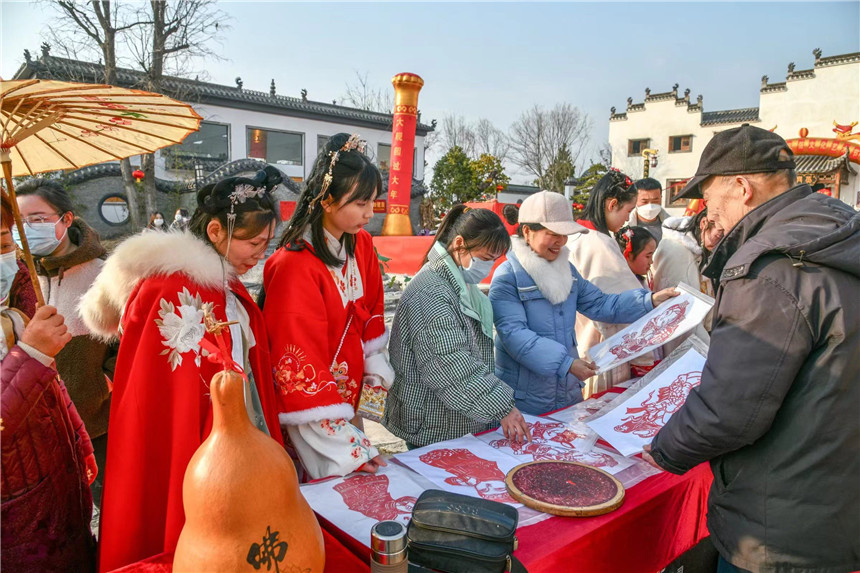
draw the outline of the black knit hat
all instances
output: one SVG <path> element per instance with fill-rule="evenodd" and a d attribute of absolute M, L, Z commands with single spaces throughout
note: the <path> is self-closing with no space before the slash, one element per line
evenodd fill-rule
<path fill-rule="evenodd" d="M 701 184 L 709 177 L 715 175 L 734 175 L 772 172 L 784 169 L 795 169 L 793 153 L 783 138 L 770 131 L 744 124 L 739 127 L 720 132 L 714 136 L 704 149 L 695 175 L 672 200 L 702 198 Z"/>

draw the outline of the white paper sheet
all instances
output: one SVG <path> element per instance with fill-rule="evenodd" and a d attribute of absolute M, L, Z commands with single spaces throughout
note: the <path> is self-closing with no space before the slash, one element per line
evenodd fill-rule
<path fill-rule="evenodd" d="M 610 392 L 596 398 L 590 398 L 564 409 L 547 415 L 546 417 L 570 424 L 575 424 L 581 422 L 599 412 L 611 402 L 620 395 L 616 393 Z"/>
<path fill-rule="evenodd" d="M 411 516 L 412 509 L 418 496 L 432 485 L 414 472 L 390 462 L 387 466 L 380 468 L 376 474 L 362 473 L 354 473 L 347 476 L 301 486 L 300 491 L 314 510 L 339 528 L 365 545 L 369 547 L 371 527 L 379 521 L 394 520 L 407 524 Z"/>
<path fill-rule="evenodd" d="M 675 412 L 682 406 L 691 390 L 700 383 L 702 371 L 707 358 L 694 349 L 689 349 L 669 366 L 627 399 L 617 404 L 609 411 L 596 418 L 588 420 L 587 424 L 618 451 L 627 456 L 641 452 L 644 445 L 650 444 L 653 438 Z"/>
<path fill-rule="evenodd" d="M 589 350 L 587 355 L 598 365 L 598 373 L 602 373 L 642 355 L 691 330 L 700 324 L 714 304 L 714 299 L 681 282 L 677 288 L 682 294 L 663 303 L 629 326 Z"/>
<path fill-rule="evenodd" d="M 515 506 L 521 505 L 508 495 L 504 479 L 507 473 L 520 463 L 517 459 L 489 446 L 471 434 L 457 439 L 434 444 L 406 452 L 397 454 L 395 458 L 408 467 L 419 473 L 443 490 L 505 503 Z"/>
<path fill-rule="evenodd" d="M 587 452 L 592 448 L 597 439 L 597 434 L 585 424 L 580 422 L 569 424 L 546 417 L 539 417 L 523 414 L 524 418 L 532 436 L 532 442 L 520 443 L 512 442 L 505 438 L 501 428 L 475 437 L 494 448 L 510 454 L 516 452 L 518 459 L 524 456 L 533 455 L 537 459 L 562 459 L 561 455 L 574 448 L 582 452 Z M 521 463 L 532 460 L 521 460 Z"/>

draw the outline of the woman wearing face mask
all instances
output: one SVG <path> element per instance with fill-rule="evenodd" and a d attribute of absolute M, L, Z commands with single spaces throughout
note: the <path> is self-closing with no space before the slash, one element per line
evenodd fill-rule
<path fill-rule="evenodd" d="M 197 208 L 188 232 L 138 234 L 118 245 L 94 284 L 81 300 L 81 313 L 92 330 L 104 338 L 120 337 L 112 407 L 104 502 L 101 518 L 100 571 L 109 571 L 152 555 L 174 551 L 183 524 L 182 487 L 186 465 L 211 430 L 213 413 L 208 386 L 211 378 L 224 367 L 204 356 L 203 339 L 215 345 L 215 338 L 205 329 L 204 318 L 208 312 L 218 321 L 233 323 L 223 332 L 233 363 L 247 375 L 245 406 L 252 424 L 280 444 L 282 440 L 278 423 L 265 328 L 261 313 L 238 278 L 263 258 L 279 216 L 270 190 L 281 180 L 278 170 L 269 167 L 252 178 L 233 177 L 201 188 L 197 195 Z"/>
<path fill-rule="evenodd" d="M 714 293 L 713 285 L 710 279 L 701 274 L 700 270 L 710 254 L 723 237 L 723 231 L 708 219 L 706 208 L 694 216 L 673 218 L 666 219 L 663 228 L 663 239 L 654 254 L 653 267 L 653 283 L 655 288 L 663 288 L 667 285 L 677 285 L 680 281 L 694 287 L 698 286 L 701 292 L 713 297 Z M 708 344 L 711 320 L 710 311 L 701 324 L 691 332 Z M 667 354 L 679 346 L 689 335 L 689 333 L 663 345 L 663 353 Z"/>
<path fill-rule="evenodd" d="M 583 278 L 568 260 L 567 236 L 589 232 L 586 228 L 574 222 L 570 203 L 559 193 L 543 191 L 526 198 L 519 211 L 519 225 L 506 260 L 495 272 L 489 294 L 495 322 L 496 375 L 513 388 L 518 408 L 536 416 L 582 401 L 582 382 L 595 374 L 595 364 L 578 356 L 574 330 L 577 311 L 591 319 L 608 323 L 633 322 L 672 294 L 667 292 L 653 294 L 641 288 L 618 294 L 607 295 Z"/>
<path fill-rule="evenodd" d="M 150 217 L 149 223 L 146 228 L 149 230 L 164 231 L 169 230 L 165 224 L 164 215 L 160 212 L 154 212 Z"/>
<path fill-rule="evenodd" d="M 395 381 L 390 391 L 383 424 L 394 434 L 405 440 L 410 449 L 501 426 L 507 438 L 520 442 L 530 440 L 529 430 L 514 400 L 513 390 L 494 374 L 493 337 L 493 310 L 489 299 L 476 287 L 490 272 L 496 260 L 510 248 L 510 235 L 501 220 L 493 211 L 456 205 L 450 210 L 441 223 L 425 264 L 417 275 L 408 283 L 400 302 L 393 322 L 390 349 Z"/>
<path fill-rule="evenodd" d="M 589 229 L 590 233 L 572 235 L 567 244 L 570 254 L 569 260 L 584 278 L 605 293 L 616 294 L 642 286 L 630 269 L 622 252 L 612 235 L 620 230 L 628 219 L 637 201 L 637 191 L 631 179 L 616 169 L 611 169 L 597 183 L 592 190 L 585 208 L 583 218 L 577 222 Z M 627 324 L 614 324 L 592 320 L 580 314 L 577 318 L 576 333 L 579 356 L 585 356 L 590 348 L 623 329 Z M 584 393 L 586 397 L 609 388 L 631 377 L 630 363 L 626 363 L 587 380 Z M 634 363 L 646 365 L 653 364 L 655 360 L 651 352 L 633 360 Z"/>
<path fill-rule="evenodd" d="M 280 417 L 301 464 L 311 479 L 357 471 L 374 472 L 385 463 L 363 432 L 355 417 L 363 385 L 389 387 L 393 376 L 386 350 L 388 335 L 383 319 L 384 301 L 381 273 L 370 235 L 363 228 L 373 216 L 373 202 L 383 186 L 380 173 L 363 152 L 363 144 L 357 136 L 343 133 L 332 136 L 319 154 L 278 249 L 265 264 L 263 289 L 259 301 L 265 317 L 282 413 Z"/>
<path fill-rule="evenodd" d="M 54 306 L 64 318 L 72 338 L 55 357 L 57 370 L 64 382 L 93 442 L 98 466 L 103 468 L 106 460 L 107 432 L 111 401 L 110 381 L 114 374 L 117 347 L 94 335 L 81 318 L 77 309 L 81 297 L 93 283 L 104 265 L 105 250 L 100 243 L 98 234 L 76 215 L 68 193 L 57 181 L 42 179 L 32 179 L 21 184 L 17 190 L 17 201 L 24 223 L 24 230 L 30 249 L 34 256 L 35 266 L 46 304 Z M 95 502 L 99 506 L 103 473 L 94 484 L 93 491 Z M 13 229 L 13 233 L 20 245 L 17 229 Z"/>
<path fill-rule="evenodd" d="M 71 338 L 62 316 L 51 306 L 42 306 L 30 320 L 15 309 L 7 307 L 8 294 L 18 268 L 15 259 L 15 247 L 10 226 L 13 220 L 11 204 L 3 191 L 0 224 L 0 318 L 3 332 L 0 338 L 0 374 L 2 417 L 2 514 L 0 518 L 0 559 L 5 573 L 27 573 L 35 571 L 79 572 L 92 570 L 95 564 L 95 542 L 90 532 L 92 505 L 87 474 L 94 471 L 92 446 L 80 418 L 52 364 L 53 358 Z"/>
<path fill-rule="evenodd" d="M 182 208 L 176 210 L 174 217 L 174 220 L 170 223 L 169 230 L 172 231 L 184 231 L 188 228 L 190 220 L 188 210 L 183 208 Z"/>

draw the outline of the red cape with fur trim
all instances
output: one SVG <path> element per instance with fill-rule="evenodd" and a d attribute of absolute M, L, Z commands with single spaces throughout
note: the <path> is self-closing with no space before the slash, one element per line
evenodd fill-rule
<path fill-rule="evenodd" d="M 344 307 L 341 296 L 328 267 L 315 255 L 311 246 L 306 245 L 299 250 L 278 249 L 266 262 L 264 274 L 265 301 L 263 311 L 268 332 L 272 359 L 275 369 L 275 384 L 281 407 L 281 423 L 296 425 L 328 419 L 352 418 L 358 401 L 364 370 L 364 357 L 378 351 L 387 343 L 387 336 L 383 315 L 384 299 L 379 262 L 374 250 L 371 236 L 364 229 L 356 235 L 355 257 L 362 282 L 363 296 Z M 350 315 L 352 320 L 337 358 L 337 367 L 332 370 L 332 364 Z"/>
<path fill-rule="evenodd" d="M 183 524 L 182 485 L 187 464 L 211 430 L 212 414 L 208 383 L 222 367 L 199 355 L 199 339 L 203 334 L 201 305 L 210 303 L 219 322 L 226 320 L 221 260 L 213 250 L 188 234 L 162 234 L 148 234 L 128 240 L 106 263 L 104 271 L 82 302 L 82 316 L 102 334 L 115 316 L 116 302 L 122 299 L 122 288 L 135 284 L 128 296 L 121 319 L 122 334 L 116 369 L 109 429 L 109 440 L 101 521 L 100 571 L 108 571 L 159 553 L 174 551 Z M 282 443 L 277 416 L 267 341 L 261 313 L 238 279 L 233 278 L 229 286 L 247 312 L 257 344 L 250 349 L 249 358 L 269 432 L 278 443 Z M 168 272 L 185 262 L 185 272 Z M 132 282 L 135 272 L 144 274 L 136 283 Z M 223 334 L 230 346 L 229 329 Z M 108 309 L 95 307 L 108 301 Z"/>

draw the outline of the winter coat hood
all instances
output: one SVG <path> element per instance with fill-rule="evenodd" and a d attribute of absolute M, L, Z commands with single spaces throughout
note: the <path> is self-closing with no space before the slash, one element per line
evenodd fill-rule
<path fill-rule="evenodd" d="M 761 205 L 746 215 L 719 243 L 704 273 L 713 279 L 728 280 L 745 276 L 756 259 L 768 253 L 781 253 L 801 264 L 808 262 L 840 270 L 860 278 L 860 214 L 842 202 L 812 191 L 806 184 L 795 187 Z"/>
<path fill-rule="evenodd" d="M 702 253 L 702 249 L 691 232 L 685 232 L 684 230 L 689 223 L 692 217 L 670 217 L 665 220 L 662 225 L 664 238 L 670 238 L 681 244 L 696 257 L 701 257 Z"/>
<path fill-rule="evenodd" d="M 187 232 L 146 233 L 135 235 L 121 243 L 107 260 L 102 271 L 92 286 L 81 299 L 79 310 L 84 322 L 94 335 L 109 339 L 117 336 L 123 310 L 132 292 L 140 281 L 151 276 L 182 273 L 203 287 L 214 288 L 221 286 L 234 278 L 235 272 L 231 265 L 225 261 L 213 247 L 191 233 Z"/>

